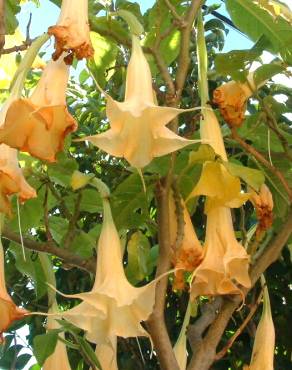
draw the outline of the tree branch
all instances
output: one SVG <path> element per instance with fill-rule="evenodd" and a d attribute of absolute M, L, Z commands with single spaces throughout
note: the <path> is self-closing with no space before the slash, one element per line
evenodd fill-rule
<path fill-rule="evenodd" d="M 180 51 L 178 63 L 178 67 L 176 79 L 177 101 L 179 101 L 181 96 L 187 75 L 190 62 L 190 55 L 189 51 L 190 45 L 190 39 L 191 33 L 195 19 L 200 8 L 204 1 L 202 0 L 192 0 L 189 10 L 184 19 L 185 21 L 185 26 L 181 30 L 181 36 Z"/>
<path fill-rule="evenodd" d="M 227 325 L 233 313 L 241 302 L 241 296 L 236 296 L 232 298 L 225 297 L 222 308 L 218 315 L 209 328 L 207 333 L 204 338 L 198 346 L 198 349 L 196 353 L 192 358 L 187 370 L 208 370 L 216 358 L 216 349 L 219 343 Z M 291 208 L 287 219 L 280 231 L 269 244 L 260 256 L 259 255 L 251 267 L 250 272 L 251 281 L 252 283 L 252 288 L 256 282 L 264 271 L 278 258 L 281 251 L 287 242 L 292 232 L 292 210 Z M 244 288 L 244 293 L 247 294 L 249 290 Z"/>
<path fill-rule="evenodd" d="M 180 370 L 176 360 L 168 334 L 165 322 L 164 313 L 167 286 L 168 284 L 168 276 L 166 276 L 157 283 L 156 290 L 154 310 L 147 322 L 147 327 L 151 335 L 159 360 L 160 366 L 162 370 Z M 166 272 L 169 271 L 171 264 L 171 250 L 169 232 L 169 184 L 167 180 L 162 184 L 158 184 L 156 195 L 158 206 L 158 219 L 159 241 L 159 256 L 156 274 L 157 277 Z"/>
<path fill-rule="evenodd" d="M 24 238 L 23 242 L 26 249 L 52 254 L 58 257 L 63 260 L 67 263 L 74 266 L 79 267 L 79 268 L 88 272 L 95 273 L 95 269 L 96 263 L 94 259 L 85 260 L 77 255 L 76 255 L 65 249 L 59 247 L 52 241 L 44 243 L 35 241 L 28 238 Z M 21 244 L 20 236 L 12 231 L 10 231 L 5 226 L 2 233 L 2 237 L 18 244 Z"/>

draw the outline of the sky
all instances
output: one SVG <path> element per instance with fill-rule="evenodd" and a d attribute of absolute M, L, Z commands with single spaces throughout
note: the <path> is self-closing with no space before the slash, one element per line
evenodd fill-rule
<path fill-rule="evenodd" d="M 40 0 L 41 4 L 41 7 L 37 8 L 33 3 L 29 2 L 23 5 L 21 13 L 18 17 L 21 31 L 25 35 L 27 25 L 29 18 L 31 12 L 32 14 L 32 20 L 30 30 L 30 37 L 33 38 L 38 36 L 47 30 L 48 27 L 55 24 L 57 20 L 60 9 L 48 0 Z M 228 27 L 230 31 L 226 37 L 226 42 L 223 51 L 226 52 L 235 49 L 249 49 L 253 44 L 250 40 L 239 32 L 230 27 Z M 136 0 L 140 4 L 142 12 L 143 12 L 155 2 L 155 0 Z M 291 79 L 290 81 L 282 75 L 279 75 L 274 78 L 275 82 L 285 84 L 291 86 Z M 18 333 L 24 339 L 27 334 L 28 336 L 28 327 L 26 327 Z M 265 53 L 264 59 L 267 64 L 273 57 L 270 53 Z M 227 17 L 228 15 L 223 5 L 219 10 L 219 12 Z M 26 367 L 25 369 L 29 369 L 36 361 L 32 359 Z M 288 5 L 291 4 L 291 0 L 281 0 Z M 213 4 L 215 0 L 208 0 L 206 4 Z M 281 97 L 278 98 L 281 102 Z M 30 352 L 27 349 L 26 352 Z M 253 66 L 255 69 L 256 65 Z"/>

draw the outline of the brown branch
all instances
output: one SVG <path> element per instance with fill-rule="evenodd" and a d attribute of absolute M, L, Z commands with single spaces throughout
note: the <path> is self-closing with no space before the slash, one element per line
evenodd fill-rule
<path fill-rule="evenodd" d="M 24 247 L 27 249 L 52 254 L 58 257 L 63 260 L 67 263 L 74 266 L 79 267 L 79 268 L 88 272 L 95 273 L 95 269 L 96 263 L 94 259 L 85 260 L 78 256 L 65 249 L 58 247 L 55 243 L 51 241 L 46 243 L 38 242 L 28 238 L 24 238 Z M 20 236 L 12 231 L 10 231 L 5 226 L 2 233 L 2 237 L 18 244 L 21 244 Z"/>
<path fill-rule="evenodd" d="M 253 147 L 244 141 L 238 134 L 235 128 L 231 128 L 232 138 L 242 146 L 245 150 L 251 154 L 260 162 L 272 172 L 279 180 L 281 182 L 287 193 L 291 204 L 292 200 L 292 190 L 289 186 L 285 178 L 281 172 L 275 167 L 260 153 Z"/>
<path fill-rule="evenodd" d="M 3 48 L 5 44 L 5 2 L 4 0 L 0 0 L 0 56 L 3 52 Z"/>
<path fill-rule="evenodd" d="M 151 335 L 159 360 L 160 366 L 162 370 L 180 370 L 176 360 L 168 334 L 165 322 L 164 311 L 168 281 L 168 277 L 166 276 L 157 283 L 156 289 L 154 310 L 147 322 L 147 327 Z M 159 255 L 156 274 L 157 277 L 169 270 L 171 265 L 171 252 L 169 232 L 169 182 L 167 178 L 163 184 L 159 183 L 157 188 L 156 195 L 158 212 L 159 248 Z"/>
<path fill-rule="evenodd" d="M 80 207 L 82 196 L 82 192 L 78 192 L 77 198 L 75 204 L 74 211 L 72 216 L 70 219 L 67 232 L 64 239 L 63 248 L 65 249 L 69 249 L 75 237 L 76 233 L 76 227 L 80 213 Z"/>
<path fill-rule="evenodd" d="M 172 5 L 169 0 L 164 0 L 164 1 L 166 5 L 170 11 L 174 19 L 179 23 L 184 23 L 184 18 L 177 13 L 175 6 Z"/>
<path fill-rule="evenodd" d="M 181 30 L 181 38 L 180 51 L 178 63 L 178 68 L 177 72 L 176 81 L 177 101 L 179 101 L 181 97 L 182 92 L 185 82 L 187 76 L 188 70 L 190 63 L 190 41 L 191 33 L 193 26 L 193 24 L 200 8 L 204 1 L 202 0 L 192 0 L 189 10 L 185 17 L 185 26 Z"/>
<path fill-rule="evenodd" d="M 204 338 L 198 346 L 198 349 L 195 356 L 193 356 L 187 370 L 208 370 L 216 358 L 216 349 L 219 343 L 227 325 L 233 313 L 241 302 L 241 296 L 236 296 L 231 299 L 224 298 L 224 302 L 221 310 L 216 318 L 209 328 L 207 333 Z M 250 272 L 251 281 L 252 283 L 252 288 L 256 282 L 264 271 L 278 258 L 281 251 L 287 242 L 292 232 L 292 211 L 291 208 L 287 219 L 281 229 L 260 256 L 259 255 L 255 262 L 251 267 Z M 244 293 L 248 294 L 248 289 L 244 289 Z"/>

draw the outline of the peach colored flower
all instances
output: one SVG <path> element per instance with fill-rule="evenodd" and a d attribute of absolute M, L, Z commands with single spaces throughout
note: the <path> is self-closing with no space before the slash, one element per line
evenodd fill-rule
<path fill-rule="evenodd" d="M 90 39 L 88 17 L 88 0 L 63 0 L 62 3 L 60 16 L 56 25 L 48 28 L 48 35 L 55 35 L 55 51 L 53 55 L 53 60 L 57 60 L 61 56 L 64 51 L 76 56 L 77 59 L 88 58 L 93 57 L 94 51 Z M 66 58 L 67 61 L 72 58 Z"/>
<path fill-rule="evenodd" d="M 109 130 L 103 133 L 83 138 L 82 140 L 88 140 L 106 152 L 117 157 L 124 157 L 133 167 L 142 168 L 148 164 L 155 157 L 162 156 L 182 148 L 192 143 L 197 142 L 196 140 L 188 140 L 177 135 L 167 128 L 166 125 L 179 114 L 187 110 L 178 109 L 169 107 L 161 107 L 156 104 L 153 94 L 151 73 L 149 65 L 144 55 L 138 37 L 132 36 L 132 55 L 127 70 L 125 98 L 124 102 L 118 102 L 114 100 L 106 93 L 107 103 L 106 111 L 111 127 Z"/>
<path fill-rule="evenodd" d="M 37 86 L 32 95 L 29 99 L 18 99 L 12 102 L 9 107 L 6 116 L 4 124 L 0 129 L 0 143 L 4 143 L 14 148 L 27 152 L 36 157 L 50 162 L 54 162 L 56 153 L 62 150 L 65 137 L 68 133 L 75 131 L 77 127 L 77 123 L 69 113 L 66 106 L 66 98 L 65 96 L 69 73 L 69 68 L 61 58 L 56 62 L 52 61 L 48 63 Z"/>

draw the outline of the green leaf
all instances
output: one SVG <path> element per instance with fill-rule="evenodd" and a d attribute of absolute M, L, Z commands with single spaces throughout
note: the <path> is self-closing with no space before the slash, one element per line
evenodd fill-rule
<path fill-rule="evenodd" d="M 63 238 L 67 231 L 69 223 L 68 220 L 65 219 L 61 217 L 55 216 L 50 216 L 49 219 L 49 228 L 52 236 L 55 241 L 59 244 L 61 243 Z"/>
<path fill-rule="evenodd" d="M 21 7 L 19 6 L 20 0 L 5 0 L 5 30 L 6 34 L 13 34 L 18 25 L 18 22 L 16 16 L 20 11 Z"/>
<path fill-rule="evenodd" d="M 117 44 L 95 32 L 90 33 L 92 44 L 95 50 L 93 59 L 90 59 L 87 64 L 91 72 L 101 87 L 104 87 L 107 81 L 111 78 L 114 73 L 115 69 L 114 68 L 107 72 L 107 70 L 114 66 L 116 59 L 118 51 Z"/>
<path fill-rule="evenodd" d="M 206 144 L 202 144 L 197 151 L 191 151 L 189 155 L 189 164 L 202 163 L 203 163 L 206 161 L 214 161 L 216 156 L 216 155 L 213 148 L 210 145 Z"/>
<path fill-rule="evenodd" d="M 287 63 L 292 64 L 292 29 L 290 24 L 282 18 L 278 18 L 276 22 L 270 13 L 256 5 L 252 0 L 226 0 L 225 4 L 232 20 L 238 28 L 249 36 L 252 40 L 257 41 L 264 34 L 270 41 L 272 45 L 272 52 L 276 53 L 280 53 L 282 57 Z"/>
<path fill-rule="evenodd" d="M 284 71 L 285 69 L 285 67 L 281 65 L 277 64 L 265 64 L 267 65 L 263 65 L 256 70 L 254 74 L 254 80 L 256 85 L 258 85 L 266 80 L 268 80 L 274 76 L 275 75 Z"/>
<path fill-rule="evenodd" d="M 20 210 L 20 220 L 21 228 L 23 233 L 27 232 L 28 229 L 39 226 L 42 217 L 43 211 L 43 206 L 42 201 L 38 198 L 34 198 L 36 199 L 31 199 L 27 200 L 24 204 L 20 204 L 19 208 Z M 15 196 L 12 202 L 13 206 L 13 219 L 9 223 L 9 228 L 15 231 L 19 231 L 18 216 L 17 211 L 16 200 Z"/>
<path fill-rule="evenodd" d="M 265 179 L 264 174 L 260 171 L 259 170 L 243 166 L 230 162 L 224 162 L 224 164 L 228 171 L 234 176 L 239 177 L 244 181 L 250 186 L 256 190 L 259 190 L 260 186 L 264 183 Z"/>
<path fill-rule="evenodd" d="M 151 247 L 148 238 L 140 231 L 138 231 L 132 235 L 127 245 L 128 259 L 128 264 L 126 268 L 126 273 L 129 280 L 133 284 L 135 284 L 142 280 L 152 272 L 154 268 L 150 268 L 149 264 L 150 252 Z"/>
<path fill-rule="evenodd" d="M 89 343 L 83 338 L 79 336 L 76 336 L 75 338 L 80 346 L 81 348 L 81 350 L 87 359 L 89 359 L 91 363 L 95 365 L 98 369 L 103 370 L 96 356 L 94 351 Z M 104 370 L 106 370 L 105 368 Z"/>
<path fill-rule="evenodd" d="M 93 213 L 102 212 L 103 208 L 102 205 L 102 201 L 99 192 L 93 189 L 86 189 L 82 190 L 82 196 L 80 204 L 80 211 L 84 211 L 86 212 Z M 68 196 L 64 197 L 65 202 L 70 212 L 73 212 L 75 207 L 75 203 L 77 198 L 77 194 L 71 194 Z"/>
<path fill-rule="evenodd" d="M 57 345 L 59 329 L 55 329 L 48 331 L 48 333 L 35 336 L 33 343 L 34 354 L 37 360 L 39 365 L 42 366 L 47 358 L 54 353 L 56 345 Z"/>
<path fill-rule="evenodd" d="M 78 169 L 78 165 L 74 158 L 69 158 L 63 153 L 59 153 L 58 156 L 58 161 L 55 163 L 48 165 L 48 173 L 50 177 L 55 183 L 60 185 L 64 187 L 69 187 L 71 182 L 71 178 L 74 171 Z"/>

